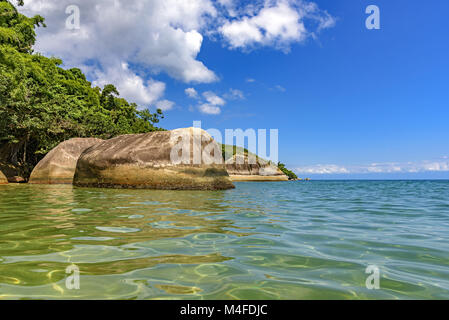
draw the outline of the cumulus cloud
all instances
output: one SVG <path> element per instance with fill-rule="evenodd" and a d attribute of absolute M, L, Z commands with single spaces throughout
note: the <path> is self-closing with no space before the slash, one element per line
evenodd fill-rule
<path fill-rule="evenodd" d="M 350 171 L 346 168 L 341 166 L 335 165 L 323 165 L 319 164 L 319 165 L 310 166 L 297 168 L 296 169 L 295 171 L 301 174 L 343 174 L 350 173 Z"/>
<path fill-rule="evenodd" d="M 111 83 L 115 85 L 123 96 L 146 107 L 157 102 L 166 87 L 159 82 L 145 81 L 158 73 L 163 72 L 184 82 L 194 82 L 209 83 L 217 80 L 217 75 L 197 59 L 203 40 L 201 29 L 207 25 L 209 19 L 218 13 L 210 0 L 154 0 L 150 1 L 130 0 L 107 0 L 85 1 L 61 0 L 28 0 L 20 10 L 27 15 L 42 14 L 46 19 L 47 28 L 38 29 L 38 40 L 35 51 L 63 58 L 66 67 L 80 67 L 96 85 Z M 76 4 L 80 11 L 80 30 L 70 30 L 66 28 L 67 15 L 65 11 L 67 7 Z M 127 65 L 134 65 L 140 74 L 133 73 Z"/>
<path fill-rule="evenodd" d="M 167 100 L 161 100 L 157 102 L 155 104 L 157 108 L 163 110 L 161 111 L 166 111 L 170 110 L 174 107 L 175 103 L 171 101 Z"/>
<path fill-rule="evenodd" d="M 225 105 L 226 101 L 222 98 L 211 91 L 207 91 L 203 93 L 203 96 L 206 101 L 205 103 L 200 104 L 198 108 L 199 108 L 200 112 L 207 114 L 214 115 L 220 114 L 221 113 L 221 109 L 220 107 Z"/>
<path fill-rule="evenodd" d="M 224 97 L 229 100 L 241 100 L 245 99 L 245 97 L 244 93 L 240 90 L 231 88 L 228 93 L 225 94 Z"/>
<path fill-rule="evenodd" d="M 217 106 L 222 106 L 226 104 L 225 100 L 214 93 L 210 91 L 208 91 L 203 93 L 203 96 L 209 104 Z"/>
<path fill-rule="evenodd" d="M 39 14 L 44 15 L 48 28 L 38 28 L 38 40 L 34 49 L 46 55 L 60 57 L 65 62 L 65 67 L 80 67 L 96 85 L 110 83 L 114 84 L 125 98 L 147 107 L 162 101 L 165 87 L 160 81 L 146 79 L 155 79 L 160 72 L 185 83 L 211 83 L 219 80 L 214 71 L 209 69 L 198 57 L 205 35 L 223 41 L 231 48 L 248 48 L 257 44 L 285 49 L 290 43 L 302 41 L 313 33 L 333 25 L 333 18 L 313 3 L 302 0 L 263 0 L 250 4 L 233 0 L 103 0 L 90 1 L 69 0 L 27 0 L 20 10 L 28 16 Z M 76 4 L 80 11 L 80 27 L 77 31 L 66 28 L 66 21 L 69 17 L 65 8 Z M 317 25 L 312 31 L 306 27 L 305 20 L 314 21 Z M 207 102 L 214 107 L 219 105 Z"/>
<path fill-rule="evenodd" d="M 119 68 L 109 68 L 104 72 L 97 70 L 93 72 L 96 79 L 93 83 L 93 85 L 101 87 L 107 84 L 112 83 L 116 85 L 122 97 L 130 100 L 142 106 L 147 106 L 155 104 L 164 94 L 166 87 L 165 83 L 151 79 L 145 81 L 129 69 L 126 63 L 122 62 Z"/>
<path fill-rule="evenodd" d="M 226 104 L 226 100 L 215 93 L 211 91 L 204 91 L 201 95 L 193 88 L 185 88 L 185 94 L 189 97 L 198 101 L 197 109 L 202 113 L 212 115 L 217 115 L 221 113 L 221 108 Z M 235 99 L 244 93 L 238 90 L 230 89 L 229 94 Z M 193 112 L 194 108 L 192 105 L 189 110 Z"/>
<path fill-rule="evenodd" d="M 221 113 L 221 108 L 218 106 L 212 104 L 206 103 L 199 105 L 199 107 L 198 107 L 201 113 L 212 115 L 217 115 Z"/>
<path fill-rule="evenodd" d="M 196 58 L 202 46 L 203 37 L 199 31 L 206 25 L 207 17 L 212 17 L 216 15 L 216 11 L 210 0 L 154 0 L 150 1 L 130 0 L 110 0 L 80 1 L 76 4 L 80 10 L 81 23 L 79 31 L 68 30 L 65 26 L 66 18 L 65 9 L 70 5 L 74 4 L 73 0 L 30 0 L 25 2 L 23 11 L 28 14 L 42 14 L 46 16 L 48 28 L 40 30 L 36 50 L 63 57 L 68 64 L 78 65 L 90 60 L 99 61 L 101 65 L 110 66 L 117 63 L 118 57 L 130 63 L 140 64 L 144 68 L 149 68 L 153 71 L 163 71 L 175 78 L 187 82 L 211 82 L 217 79 L 214 73 Z"/>
<path fill-rule="evenodd" d="M 424 163 L 422 166 L 422 170 L 425 171 L 442 172 L 449 171 L 449 162 L 431 162 L 427 163 Z"/>
<path fill-rule="evenodd" d="M 233 17 L 237 16 L 238 12 L 237 11 L 236 0 L 218 0 L 217 2 L 223 7 L 224 7 L 226 11 L 229 16 Z"/>
<path fill-rule="evenodd" d="M 197 91 L 193 88 L 189 88 L 185 90 L 186 95 L 198 101 L 197 107 L 200 112 L 206 114 L 213 115 L 217 115 L 221 113 L 221 107 L 226 104 L 226 100 L 219 96 L 215 93 L 211 91 L 207 91 L 202 93 L 200 96 Z M 193 111 L 193 107 L 191 107 L 190 110 Z"/>
<path fill-rule="evenodd" d="M 193 88 L 188 88 L 186 89 L 185 90 L 185 94 L 190 98 L 196 99 L 200 96 L 198 96 L 198 92 Z"/>
<path fill-rule="evenodd" d="M 315 3 L 296 0 L 268 0 L 256 9 L 253 5 L 249 5 L 245 14 L 234 19 L 230 19 L 218 29 L 231 48 L 239 48 L 246 49 L 251 48 L 257 45 L 266 46 L 274 46 L 288 51 L 290 44 L 297 42 L 302 42 L 310 36 L 314 36 L 321 30 L 332 27 L 335 23 L 335 19 L 325 11 L 320 10 Z M 306 22 L 314 22 L 313 27 L 311 24 L 311 31 L 306 28 Z"/>
<path fill-rule="evenodd" d="M 393 162 L 389 163 L 374 163 L 366 165 L 347 166 L 343 166 L 332 164 L 325 165 L 321 164 L 309 166 L 299 167 L 294 170 L 299 174 L 315 174 L 319 175 L 336 174 L 364 174 L 387 173 L 410 173 L 433 172 L 449 172 L 449 161 L 422 161 L 418 162 L 397 163 Z"/>

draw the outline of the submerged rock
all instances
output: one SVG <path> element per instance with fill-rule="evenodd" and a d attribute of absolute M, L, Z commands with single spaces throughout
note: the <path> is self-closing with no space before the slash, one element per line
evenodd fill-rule
<path fill-rule="evenodd" d="M 72 184 L 75 172 L 77 162 L 83 151 L 103 141 L 95 138 L 73 138 L 60 144 L 46 155 L 38 164 L 34 169 L 30 177 L 29 184 Z"/>
<path fill-rule="evenodd" d="M 270 162 L 258 157 L 254 155 L 242 154 L 235 154 L 233 157 L 226 161 L 226 168 L 230 176 L 232 181 L 288 181 L 288 177 L 276 166 Z"/>
<path fill-rule="evenodd" d="M 78 162 L 74 180 L 74 185 L 82 187 L 97 187 L 120 188 L 186 190 L 221 190 L 234 188 L 222 160 L 220 147 L 206 131 L 196 128 L 188 128 L 169 131 L 161 131 L 142 134 L 120 136 L 101 143 L 85 151 L 81 156 Z"/>
<path fill-rule="evenodd" d="M 8 181 L 5 175 L 0 171 L 0 185 L 4 184 L 8 184 Z"/>

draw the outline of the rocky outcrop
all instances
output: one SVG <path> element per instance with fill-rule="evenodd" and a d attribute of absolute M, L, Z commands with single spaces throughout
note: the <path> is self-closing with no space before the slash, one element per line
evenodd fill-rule
<path fill-rule="evenodd" d="M 119 136 L 101 143 L 85 151 L 81 156 L 77 165 L 74 181 L 74 185 L 81 187 L 97 187 L 122 188 L 185 190 L 221 190 L 234 188 L 222 160 L 220 147 L 206 131 L 196 128 L 189 128 L 170 131 L 162 131 L 143 134 Z"/>
<path fill-rule="evenodd" d="M 8 181 L 4 174 L 0 171 L 0 185 L 7 184 L 8 184 Z"/>
<path fill-rule="evenodd" d="M 288 181 L 288 177 L 280 170 L 276 166 L 269 162 L 256 156 L 250 155 L 237 154 L 233 156 L 233 157 L 226 161 L 226 168 L 230 176 L 232 181 Z"/>
<path fill-rule="evenodd" d="M 30 177 L 29 184 L 72 184 L 75 172 L 77 162 L 83 151 L 103 141 L 95 138 L 73 138 L 60 144 L 46 155 L 38 164 L 34 169 Z"/>

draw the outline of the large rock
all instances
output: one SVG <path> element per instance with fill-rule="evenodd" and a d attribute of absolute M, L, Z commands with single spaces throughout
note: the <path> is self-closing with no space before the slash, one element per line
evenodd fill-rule
<path fill-rule="evenodd" d="M 72 184 L 75 172 L 77 162 L 83 151 L 103 141 L 95 138 L 73 138 L 60 144 L 46 155 L 38 164 L 34 169 L 30 177 L 29 183 L 34 184 Z"/>
<path fill-rule="evenodd" d="M 270 162 L 255 156 L 256 155 L 238 154 L 226 161 L 226 168 L 230 176 L 232 181 L 288 181 L 288 177 L 276 166 Z"/>
<path fill-rule="evenodd" d="M 8 181 L 4 174 L 0 171 L 0 185 L 7 184 L 8 184 Z"/>
<path fill-rule="evenodd" d="M 85 151 L 81 156 L 78 162 L 74 180 L 74 185 L 82 187 L 96 187 L 121 188 L 187 190 L 221 190 L 234 188 L 222 160 L 220 147 L 206 131 L 196 128 L 188 128 L 169 131 L 153 132 L 145 134 L 131 135 L 124 135 L 108 140 Z"/>

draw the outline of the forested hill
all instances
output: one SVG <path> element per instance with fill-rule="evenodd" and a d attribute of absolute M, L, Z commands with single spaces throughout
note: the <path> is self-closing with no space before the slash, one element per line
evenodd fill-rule
<path fill-rule="evenodd" d="M 46 27 L 42 16 L 27 17 L 19 13 L 14 5 L 23 5 L 23 0 L 13 4 L 5 0 L 0 0 L 0 170 L 9 175 L 19 175 L 27 178 L 33 168 L 45 154 L 61 142 L 73 137 L 88 137 L 109 138 L 120 134 L 139 133 L 161 130 L 155 126 L 163 116 L 161 110 L 151 114 L 148 110 L 139 111 L 138 106 L 119 97 L 119 93 L 113 85 L 108 85 L 103 88 L 93 87 L 80 70 L 75 68 L 66 70 L 60 67 L 63 61 L 56 58 L 48 58 L 32 51 L 36 40 L 35 27 Z"/>

